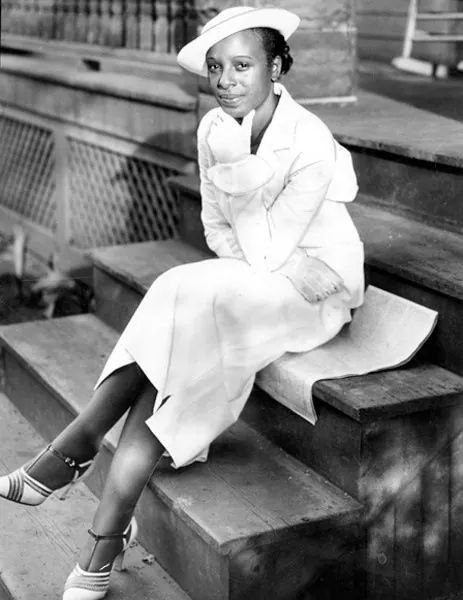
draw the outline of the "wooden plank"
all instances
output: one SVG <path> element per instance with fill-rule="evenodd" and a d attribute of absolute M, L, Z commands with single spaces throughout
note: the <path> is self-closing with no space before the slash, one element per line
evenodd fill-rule
<path fill-rule="evenodd" d="M 423 455 L 421 445 L 415 425 L 407 419 L 395 419 L 393 425 L 395 431 L 396 459 L 395 471 L 394 475 L 396 479 L 392 500 L 394 505 L 394 513 L 395 598 L 400 600 L 412 597 L 422 597 L 424 577 L 422 555 L 423 524 L 422 511 L 422 468 Z"/>
<path fill-rule="evenodd" d="M 125 284 L 142 294 L 144 294 L 155 279 L 168 269 L 178 265 L 211 257 L 205 253 L 195 250 L 186 244 L 178 240 L 166 240 L 157 242 L 146 242 L 95 249 L 91 253 L 92 258 L 97 265 Z"/>
<path fill-rule="evenodd" d="M 414 221 L 400 215 L 394 215 L 373 206 L 358 205 L 353 207 L 351 213 L 367 248 L 367 259 L 371 265 L 378 266 L 408 280 L 433 289 L 437 289 L 442 293 L 463 300 L 463 236 Z"/>
<path fill-rule="evenodd" d="M 322 402 L 315 400 L 315 406 L 318 417 L 317 424 L 313 426 L 256 387 L 246 405 L 240 418 L 284 450 L 321 474 L 336 485 L 357 499 L 361 496 L 359 486 L 362 458 L 362 425 L 341 412 Z"/>
<path fill-rule="evenodd" d="M 300 463 L 274 447 L 266 440 L 239 422 L 213 444 L 209 461 L 205 464 L 194 464 L 177 475 L 170 470 L 165 471 L 155 482 L 158 490 L 176 513 L 223 554 L 240 552 L 244 544 L 253 543 L 264 544 L 292 537 L 299 532 L 306 535 L 348 522 L 359 517 L 360 505 L 321 478 L 308 468 L 302 468 Z"/>
<path fill-rule="evenodd" d="M 93 273 L 93 285 L 95 293 L 95 312 L 99 319 L 117 331 L 122 331 L 135 311 L 140 301 L 140 295 L 130 288 L 126 286 L 122 286 L 112 277 L 105 272 L 94 266 Z"/>
<path fill-rule="evenodd" d="M 428 423 L 421 423 L 421 429 L 428 429 L 428 442 L 426 450 L 428 455 L 427 463 L 424 467 L 422 477 L 423 527 L 423 585 L 425 598 L 433 598 L 446 595 L 450 592 L 449 563 L 450 516 L 450 453 L 448 415 L 441 413 L 431 413 Z"/>
<path fill-rule="evenodd" d="M 396 471 L 399 458 L 396 445 L 395 419 L 369 425 L 364 430 L 362 445 L 363 449 L 362 472 L 360 484 L 361 488 L 361 496 L 366 505 L 366 535 L 367 543 L 365 564 L 366 578 L 366 598 L 374 598 L 380 600 L 391 600 L 395 598 L 395 577 L 396 573 L 395 552 L 395 518 L 394 495 L 397 485 Z"/>
<path fill-rule="evenodd" d="M 463 588 L 463 572 L 462 568 L 463 544 L 463 411 L 460 410 L 455 412 L 451 424 L 452 425 L 450 435 L 451 440 L 450 453 L 450 463 L 451 467 L 450 474 L 450 537 L 449 541 L 450 551 L 449 561 L 451 590 L 460 592 Z"/>
<path fill-rule="evenodd" d="M 431 162 L 427 167 L 436 173 L 436 164 L 454 166 L 461 169 L 463 162 L 461 149 L 463 141 L 463 125 L 451 119 L 432 114 L 425 110 L 421 110 L 402 102 L 395 101 L 380 95 L 360 91 L 358 93 L 358 102 L 350 105 L 341 110 L 335 106 L 315 106 L 311 109 L 323 120 L 341 143 L 365 149 L 382 150 L 397 155 L 393 159 L 400 165 L 406 157 Z M 404 192 L 409 193 L 409 188 L 404 185 Z M 458 83 L 454 92 L 458 94 Z M 368 176 L 367 170 L 362 176 Z M 408 169 L 410 164 L 404 164 Z M 409 181 L 410 177 L 403 182 Z"/>
<path fill-rule="evenodd" d="M 383 417 L 390 417 L 431 408 L 445 406 L 451 404 L 459 404 L 463 402 L 463 378 L 447 370 L 432 364 L 421 364 L 404 369 L 390 370 L 371 374 L 364 376 L 320 381 L 315 384 L 314 391 L 317 397 L 340 409 L 341 402 L 349 406 L 349 415 L 360 421 Z"/>

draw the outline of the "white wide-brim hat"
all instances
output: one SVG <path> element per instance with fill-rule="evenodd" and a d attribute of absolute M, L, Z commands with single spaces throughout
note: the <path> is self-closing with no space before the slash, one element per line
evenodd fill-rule
<path fill-rule="evenodd" d="M 178 54 L 177 61 L 184 68 L 198 75 L 207 76 L 206 57 L 207 52 L 214 44 L 231 35 L 243 30 L 258 27 L 272 28 L 280 32 L 286 41 L 297 28 L 301 19 L 295 14 L 287 10 L 278 8 L 258 8 L 246 6 L 239 6 L 226 9 L 222 11 L 205 24 L 199 36 L 184 46 Z"/>

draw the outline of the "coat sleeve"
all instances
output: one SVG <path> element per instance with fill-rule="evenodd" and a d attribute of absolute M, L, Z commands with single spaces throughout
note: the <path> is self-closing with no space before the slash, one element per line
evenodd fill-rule
<path fill-rule="evenodd" d="M 286 185 L 277 197 L 269 202 L 264 196 L 265 186 L 251 193 L 239 193 L 234 196 L 232 203 L 233 224 L 241 247 L 248 262 L 252 265 L 267 271 L 275 271 L 281 267 L 292 254 L 306 233 L 321 204 L 324 200 L 333 177 L 335 165 L 335 154 L 334 141 L 328 129 L 321 129 L 321 135 L 316 137 L 316 145 L 308 143 L 305 136 L 305 146 L 312 146 L 306 149 L 302 143 L 288 174 Z"/>
<path fill-rule="evenodd" d="M 230 224 L 225 218 L 216 199 L 216 191 L 214 186 L 210 180 L 207 172 L 210 165 L 210 160 L 209 151 L 206 140 L 206 136 L 208 131 L 208 114 L 202 120 L 198 128 L 198 157 L 200 180 L 200 190 L 202 206 L 201 215 L 207 245 L 219 257 L 229 257 L 241 259 L 245 258 Z"/>

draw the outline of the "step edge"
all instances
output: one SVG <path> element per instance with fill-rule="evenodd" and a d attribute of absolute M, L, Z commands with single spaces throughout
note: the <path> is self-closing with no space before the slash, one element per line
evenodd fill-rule
<path fill-rule="evenodd" d="M 387 199 L 378 198 L 371 194 L 360 191 L 355 200 L 355 206 L 363 206 L 370 208 L 377 209 L 394 216 L 400 216 L 416 223 L 442 232 L 444 231 L 452 235 L 463 236 L 463 225 L 452 219 L 440 216 L 430 215 L 423 211 L 408 207 L 390 204 Z"/>
<path fill-rule="evenodd" d="M 348 405 L 349 410 L 344 410 L 340 408 L 340 404 L 336 397 L 326 386 L 323 379 L 314 385 L 314 395 L 320 400 L 350 417 L 360 423 L 369 423 L 381 419 L 387 419 L 433 410 L 455 406 L 463 402 L 463 377 L 462 379 L 462 390 L 440 395 L 413 398 L 401 403 L 396 404 L 391 407 L 380 406 L 369 408 L 356 408 Z M 450 373 L 455 374 L 451 371 L 445 370 Z"/>

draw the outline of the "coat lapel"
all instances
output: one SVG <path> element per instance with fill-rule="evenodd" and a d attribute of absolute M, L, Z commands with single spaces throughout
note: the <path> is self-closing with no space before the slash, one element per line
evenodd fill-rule
<path fill-rule="evenodd" d="M 286 183 L 285 178 L 287 171 L 287 166 L 283 154 L 293 149 L 296 125 L 296 121 L 294 107 L 292 106 L 295 102 L 285 88 L 280 84 L 275 84 L 275 91 L 280 95 L 280 99 L 271 122 L 266 131 L 257 152 L 257 156 L 266 161 L 271 167 L 274 173 L 272 180 L 265 186 L 262 196 L 262 200 L 266 208 L 269 209 L 278 195 L 281 191 Z"/>

